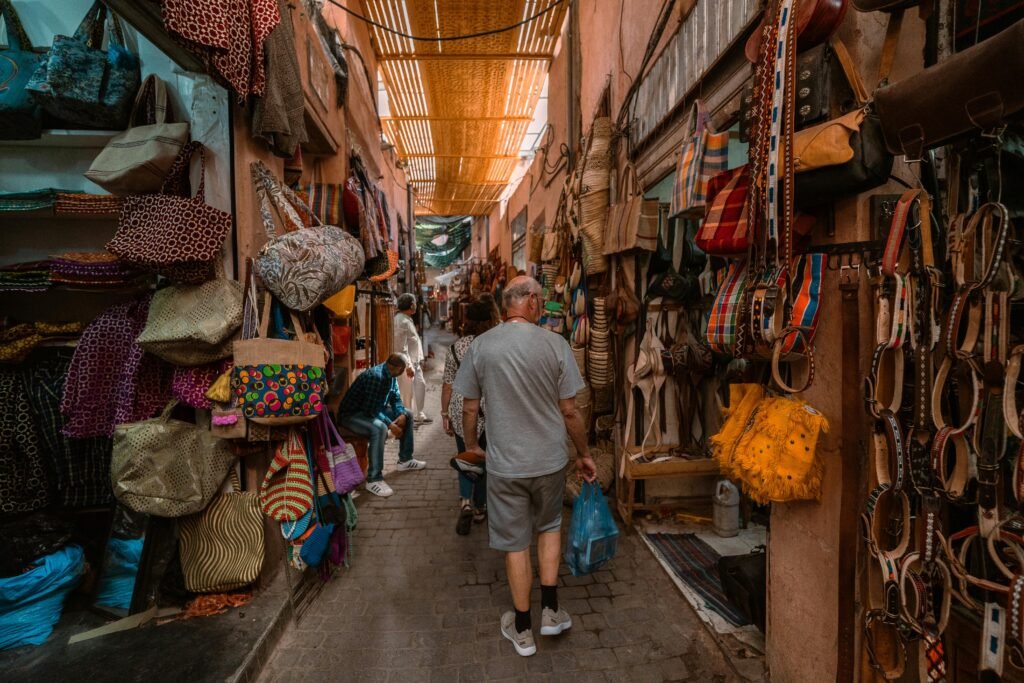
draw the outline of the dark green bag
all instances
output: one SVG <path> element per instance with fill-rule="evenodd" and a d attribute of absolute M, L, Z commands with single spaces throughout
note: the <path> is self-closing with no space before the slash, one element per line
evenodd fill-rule
<path fill-rule="evenodd" d="M 73 36 L 57 35 L 45 59 L 38 67 L 26 86 L 33 99 L 47 112 L 72 126 L 117 130 L 127 129 L 131 109 L 141 82 L 139 58 L 126 47 L 120 19 L 111 12 L 110 21 L 111 26 L 108 49 L 102 50 L 104 27 L 107 21 L 107 7 L 98 0 L 88 12 Z"/>
<path fill-rule="evenodd" d="M 41 110 L 25 90 L 27 82 L 43 60 L 45 55 L 34 52 L 17 13 L 10 0 L 0 0 L 0 14 L 3 18 L 7 36 L 7 47 L 0 50 L 0 140 L 38 139 L 41 134 Z"/>

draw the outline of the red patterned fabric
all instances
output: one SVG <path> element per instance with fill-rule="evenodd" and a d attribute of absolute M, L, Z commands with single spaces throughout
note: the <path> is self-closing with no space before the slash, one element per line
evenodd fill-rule
<path fill-rule="evenodd" d="M 116 425 L 149 419 L 160 412 L 170 400 L 168 365 L 154 356 L 144 353 L 135 341 L 145 326 L 152 294 L 148 293 L 139 299 L 111 307 L 93 321 L 82 334 L 69 367 L 60 409 L 65 418 L 64 435 L 74 438 L 111 436 Z"/>
<path fill-rule="evenodd" d="M 707 189 L 708 213 L 695 239 L 697 246 L 707 253 L 717 255 L 737 255 L 746 253 L 749 244 L 748 205 L 749 178 L 746 165 L 717 175 L 708 182 Z"/>
<path fill-rule="evenodd" d="M 244 100 L 248 95 L 263 95 L 266 79 L 264 64 L 264 41 L 281 20 L 276 0 L 161 0 L 163 22 L 168 31 L 178 37 L 185 46 L 203 55 L 216 73 Z"/>
<path fill-rule="evenodd" d="M 231 228 L 231 215 L 205 203 L 204 179 L 205 169 L 203 146 L 198 142 L 191 142 L 183 147 L 159 193 L 126 197 L 120 217 L 117 232 L 106 248 L 125 262 L 167 277 L 179 283 L 198 284 L 213 277 L 215 261 Z M 191 157 L 197 150 L 201 156 L 200 183 L 195 197 L 189 197 L 188 175 Z"/>

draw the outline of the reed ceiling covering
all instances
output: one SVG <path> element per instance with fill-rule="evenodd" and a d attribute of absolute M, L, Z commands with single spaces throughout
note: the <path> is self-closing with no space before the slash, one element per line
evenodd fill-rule
<path fill-rule="evenodd" d="M 500 198 L 518 162 L 520 146 L 530 124 L 564 20 L 567 2 L 561 2 L 552 10 L 513 30 L 477 38 L 444 42 L 412 40 L 371 26 L 389 103 L 389 116 L 383 117 L 384 133 L 408 163 L 408 173 L 417 193 L 417 213 L 440 215 L 487 215 Z M 516 24 L 550 7 L 555 0 L 362 0 L 367 18 L 410 36 L 462 36 Z"/>

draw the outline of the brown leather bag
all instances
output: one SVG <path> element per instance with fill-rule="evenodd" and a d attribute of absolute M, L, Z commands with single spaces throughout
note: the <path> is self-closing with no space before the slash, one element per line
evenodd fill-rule
<path fill-rule="evenodd" d="M 1024 72 L 1024 21 L 1020 21 L 997 35 L 909 78 L 877 91 L 875 101 L 887 147 L 893 154 L 903 154 L 912 159 L 919 159 L 926 150 L 942 145 L 970 132 L 994 128 L 1002 124 L 1006 118 L 1024 109 L 1024 91 L 1010 74 Z"/>

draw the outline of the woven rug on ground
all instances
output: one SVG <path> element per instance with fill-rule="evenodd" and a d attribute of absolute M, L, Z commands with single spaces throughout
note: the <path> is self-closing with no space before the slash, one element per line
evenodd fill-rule
<path fill-rule="evenodd" d="M 717 566 L 720 555 L 710 546 L 694 534 L 678 534 L 648 533 L 646 535 L 651 544 L 671 568 L 675 575 L 703 599 L 706 607 L 721 616 L 733 626 L 741 626 L 751 623 L 732 604 L 723 592 Z"/>

